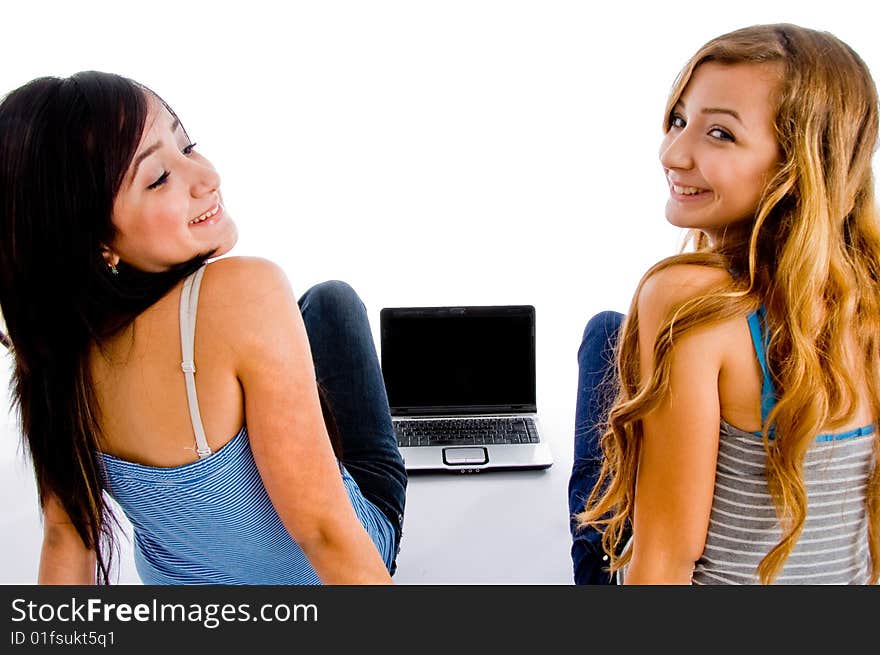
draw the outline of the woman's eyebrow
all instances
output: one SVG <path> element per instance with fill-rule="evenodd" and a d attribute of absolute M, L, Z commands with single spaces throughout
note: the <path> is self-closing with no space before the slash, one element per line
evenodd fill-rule
<path fill-rule="evenodd" d="M 701 110 L 701 114 L 723 114 L 730 115 L 742 124 L 743 122 L 739 113 L 732 109 L 721 107 L 706 107 Z M 685 109 L 685 104 L 683 100 L 679 99 L 676 103 L 673 109 L 679 109 L 677 108 Z"/>
<path fill-rule="evenodd" d="M 708 107 L 702 109 L 702 114 L 724 114 L 732 116 L 735 119 L 742 124 L 743 122 L 738 112 L 732 109 L 725 108 L 721 107 Z"/>
<path fill-rule="evenodd" d="M 161 138 L 146 148 L 133 159 L 132 172 L 128 182 L 131 184 L 136 177 L 139 165 L 144 159 L 152 154 L 163 145 Z M 170 129 L 173 134 L 180 126 L 180 122 L 176 115 Z"/>

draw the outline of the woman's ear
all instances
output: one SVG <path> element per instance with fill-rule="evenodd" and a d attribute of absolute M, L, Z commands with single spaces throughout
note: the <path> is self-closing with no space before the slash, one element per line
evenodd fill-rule
<path fill-rule="evenodd" d="M 120 257 L 108 246 L 102 244 L 102 256 L 107 264 L 111 269 L 116 267 L 120 261 Z"/>
<path fill-rule="evenodd" d="M 113 276 L 117 276 L 119 272 L 117 268 L 120 258 L 116 253 L 111 250 L 109 246 L 103 245 L 102 248 L 102 256 L 107 266 L 109 271 Z"/>

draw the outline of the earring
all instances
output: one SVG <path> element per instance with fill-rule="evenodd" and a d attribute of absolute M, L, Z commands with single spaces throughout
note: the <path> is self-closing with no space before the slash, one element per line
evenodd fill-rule
<path fill-rule="evenodd" d="M 110 264 L 109 267 L 110 272 L 113 276 L 117 276 L 119 272 L 117 268 L 114 264 Z"/>

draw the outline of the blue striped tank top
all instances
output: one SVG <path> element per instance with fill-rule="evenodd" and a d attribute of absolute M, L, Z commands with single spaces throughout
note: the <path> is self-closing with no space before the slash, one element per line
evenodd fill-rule
<path fill-rule="evenodd" d="M 320 584 L 320 580 L 304 554 L 283 525 L 265 489 L 251 451 L 246 427 L 216 453 L 211 452 L 204 437 L 194 386 L 192 354 L 195 318 L 202 268 L 186 280 L 181 298 L 181 334 L 188 399 L 199 455 L 198 461 L 167 469 L 131 463 L 103 453 L 101 459 L 105 488 L 121 508 L 132 525 L 135 566 L 144 584 L 210 584 L 299 585 Z M 356 514 L 376 546 L 387 567 L 392 565 L 394 534 L 390 522 L 376 506 L 364 497 L 351 475 L 340 465 L 342 480 Z"/>
<path fill-rule="evenodd" d="M 866 491 L 873 464 L 874 427 L 870 425 L 843 433 L 820 435 L 806 453 L 803 468 L 808 504 L 803 532 L 774 582 L 778 584 L 867 584 L 871 571 L 867 537 Z M 705 548 L 693 571 L 693 584 L 758 584 L 757 568 L 761 560 L 778 543 L 782 534 L 766 480 L 766 457 L 761 434 L 743 431 L 722 420 L 713 500 Z M 747 317 L 752 339 L 763 376 L 761 411 L 764 424 L 775 403 L 775 393 L 766 360 L 766 331 L 763 308 Z"/>

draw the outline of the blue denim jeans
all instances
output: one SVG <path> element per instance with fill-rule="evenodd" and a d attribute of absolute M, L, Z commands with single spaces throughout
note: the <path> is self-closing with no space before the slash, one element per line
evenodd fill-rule
<path fill-rule="evenodd" d="M 608 562 L 601 545 L 601 533 L 592 528 L 578 529 L 572 515 L 583 510 L 585 502 L 598 478 L 602 461 L 599 443 L 615 389 L 614 380 L 615 374 L 614 350 L 624 315 L 617 312 L 606 311 L 593 316 L 586 326 L 578 352 L 578 364 L 579 370 L 575 418 L 573 467 L 568 487 L 570 525 L 573 542 L 571 550 L 574 584 L 614 584 L 613 576 L 604 570 Z"/>
<path fill-rule="evenodd" d="M 354 290 L 345 282 L 332 281 L 319 284 L 306 291 L 299 299 L 299 305 L 311 347 L 317 381 L 324 393 L 341 437 L 342 463 L 357 483 L 363 495 L 387 516 L 395 532 L 395 560 L 390 569 L 392 576 L 396 568 L 396 555 L 399 551 L 404 512 L 407 476 L 392 423 L 384 382 L 365 306 Z"/>

